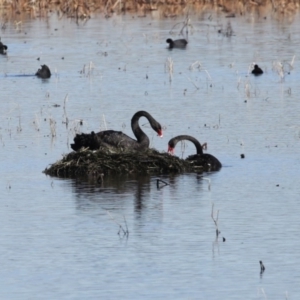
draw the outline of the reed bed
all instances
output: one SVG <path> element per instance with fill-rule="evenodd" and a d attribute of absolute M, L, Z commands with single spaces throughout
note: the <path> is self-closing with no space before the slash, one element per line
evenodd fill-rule
<path fill-rule="evenodd" d="M 87 149 L 84 149 L 78 152 L 72 152 L 64 156 L 63 158 L 44 170 L 45 174 L 53 176 L 72 178 L 76 177 L 95 176 L 100 179 L 103 175 L 124 174 L 172 174 L 188 172 L 198 172 L 202 173 L 206 167 L 201 161 L 187 161 L 171 155 L 165 152 L 161 153 L 153 149 L 141 152 L 128 152 L 112 153 L 104 151 L 91 151 Z"/>
<path fill-rule="evenodd" d="M 299 11 L 300 0 L 126 0 L 52 0 L 0 0 L 0 15 L 5 21 L 1 20 L 2 26 L 7 22 L 23 13 L 27 14 L 31 17 L 47 17 L 49 13 L 57 12 L 59 15 L 78 19 L 88 19 L 94 14 L 99 13 L 106 17 L 110 17 L 114 13 L 120 13 L 129 12 L 136 13 L 141 17 L 154 10 L 159 10 L 161 17 L 174 17 L 185 14 L 200 13 L 223 13 L 228 17 L 232 17 L 255 13 L 260 16 L 264 17 L 267 12 L 272 12 L 280 14 L 294 14 Z"/>

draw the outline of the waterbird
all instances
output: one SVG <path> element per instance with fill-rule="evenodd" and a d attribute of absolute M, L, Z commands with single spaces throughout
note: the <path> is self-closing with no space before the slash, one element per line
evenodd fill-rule
<path fill-rule="evenodd" d="M 186 47 L 188 43 L 186 39 L 181 39 L 173 40 L 169 38 L 165 41 L 169 44 L 169 49 L 178 48 L 182 48 L 182 49 Z"/>
<path fill-rule="evenodd" d="M 83 147 L 92 150 L 97 150 L 101 148 L 113 150 L 128 150 L 126 151 L 144 150 L 149 149 L 150 141 L 148 137 L 140 127 L 138 122 L 141 117 L 146 117 L 148 120 L 153 130 L 157 132 L 158 136 L 163 137 L 162 127 L 148 112 L 144 111 L 137 111 L 133 116 L 131 120 L 131 124 L 132 130 L 136 138 L 136 140 L 123 133 L 123 132 L 111 130 L 107 130 L 96 133 L 93 131 L 89 134 L 82 133 L 75 136 L 73 145 L 71 143 L 71 148 L 76 151 Z"/>
<path fill-rule="evenodd" d="M 41 66 L 40 70 L 39 68 L 35 75 L 40 78 L 45 79 L 47 79 L 51 77 L 51 72 L 48 66 L 46 65 L 41 65 Z"/>
<path fill-rule="evenodd" d="M 256 64 L 254 65 L 254 69 L 252 70 L 252 74 L 257 75 L 255 76 L 263 74 L 263 70 Z"/>
<path fill-rule="evenodd" d="M 174 150 L 176 146 L 176 144 L 180 141 L 187 140 L 191 142 L 195 145 L 197 152 L 197 154 L 188 156 L 185 160 L 193 161 L 197 161 L 207 169 L 210 171 L 216 171 L 221 169 L 222 165 L 220 161 L 215 157 L 212 155 L 207 153 L 203 153 L 203 149 L 202 146 L 199 141 L 195 138 L 191 136 L 187 135 L 179 135 L 169 140 L 168 145 L 168 152 L 172 154 L 174 154 Z"/>
<path fill-rule="evenodd" d="M 7 54 L 7 51 L 8 47 L 1 42 L 1 37 L 0 40 L 0 54 L 4 54 L 3 55 Z"/>

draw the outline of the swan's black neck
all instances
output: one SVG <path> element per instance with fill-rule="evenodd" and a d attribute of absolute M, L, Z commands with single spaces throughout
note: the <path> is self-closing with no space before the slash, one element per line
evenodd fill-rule
<path fill-rule="evenodd" d="M 138 122 L 141 116 L 142 117 L 146 117 L 152 126 L 155 121 L 150 114 L 145 111 L 138 111 L 137 114 L 136 112 L 132 118 L 131 123 L 132 130 L 134 134 L 137 139 L 138 143 L 148 143 L 148 147 L 150 143 L 150 142 L 148 137 L 140 127 Z"/>
<path fill-rule="evenodd" d="M 176 144 L 180 141 L 185 140 L 187 140 L 191 142 L 195 145 L 197 152 L 197 154 L 202 155 L 203 155 L 203 152 L 202 147 L 199 141 L 195 138 L 191 136 L 187 135 L 180 135 L 173 138 L 169 141 L 169 146 L 172 146 L 170 147 L 175 148 Z"/>

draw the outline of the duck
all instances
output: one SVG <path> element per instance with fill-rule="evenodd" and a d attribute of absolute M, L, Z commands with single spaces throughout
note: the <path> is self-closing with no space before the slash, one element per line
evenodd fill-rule
<path fill-rule="evenodd" d="M 186 47 L 188 43 L 189 42 L 185 39 L 181 39 L 173 40 L 170 38 L 169 37 L 166 41 L 169 45 L 168 49 L 178 48 L 182 48 L 180 49 L 186 48 Z"/>
<path fill-rule="evenodd" d="M 45 79 L 47 79 L 51 77 L 51 72 L 48 66 L 46 65 L 41 65 L 41 66 L 40 70 L 39 68 L 35 75 L 40 78 Z"/>
<path fill-rule="evenodd" d="M 256 75 L 255 76 L 263 74 L 263 70 L 256 64 L 255 63 L 254 68 L 252 71 L 252 74 Z"/>
<path fill-rule="evenodd" d="M 8 47 L 1 42 L 1 38 L 0 40 L 0 54 L 5 55 L 7 54 L 7 51 Z"/>

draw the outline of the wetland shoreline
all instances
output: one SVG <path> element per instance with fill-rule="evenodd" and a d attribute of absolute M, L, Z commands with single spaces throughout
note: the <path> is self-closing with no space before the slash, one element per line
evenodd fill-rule
<path fill-rule="evenodd" d="M 228 18 L 242 16 L 246 16 L 250 14 L 259 18 L 265 18 L 270 14 L 278 18 L 292 17 L 299 12 L 300 0 L 254 0 L 250 1 L 244 0 L 225 1 L 219 0 L 213 1 L 197 0 L 199 1 L 168 0 L 164 1 L 160 0 L 147 1 L 143 0 L 131 0 L 127 1 L 117 0 L 80 0 L 60 1 L 62 0 L 50 1 L 39 0 L 33 2 L 28 0 L 14 1 L 0 0 L 0 16 L 2 30 L 7 22 L 14 21 L 21 21 L 23 17 L 36 18 L 43 18 L 54 12 L 63 17 L 87 20 L 92 17 L 101 16 L 108 18 L 115 14 L 131 13 L 135 14 L 139 17 L 143 17 L 154 11 L 158 11 L 159 18 L 175 18 L 179 16 L 186 16 L 195 14 L 201 17 L 204 14 L 214 14 L 223 15 Z"/>

